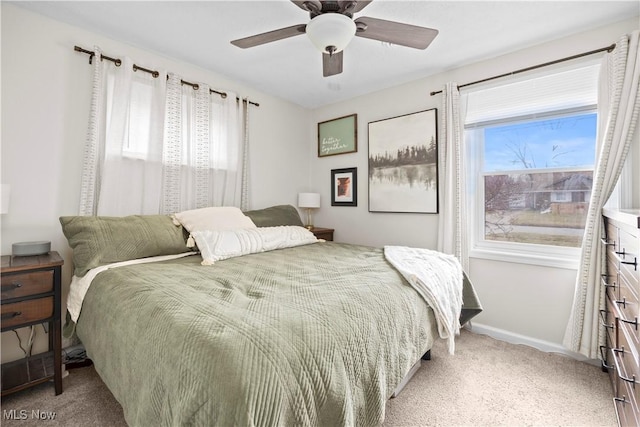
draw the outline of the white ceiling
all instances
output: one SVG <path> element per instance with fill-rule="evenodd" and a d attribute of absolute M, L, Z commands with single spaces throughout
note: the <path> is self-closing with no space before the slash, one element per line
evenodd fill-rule
<path fill-rule="evenodd" d="M 287 0 L 257 1 L 21 1 L 13 4 L 135 46 L 194 64 L 270 94 L 286 99 L 308 108 L 314 108 L 403 83 L 582 31 L 640 15 L 640 2 L 636 0 L 612 1 L 421 1 L 375 0 L 354 17 L 367 16 L 439 29 L 439 34 L 427 50 L 418 50 L 356 37 L 344 51 L 344 73 L 326 78 L 322 77 L 321 55 L 304 35 L 282 40 L 248 49 L 241 49 L 229 44 L 232 40 L 280 28 L 309 22 L 309 14 Z M 83 46 L 83 39 L 76 42 L 85 49 L 93 46 Z M 118 56 L 117 51 L 104 54 Z"/>

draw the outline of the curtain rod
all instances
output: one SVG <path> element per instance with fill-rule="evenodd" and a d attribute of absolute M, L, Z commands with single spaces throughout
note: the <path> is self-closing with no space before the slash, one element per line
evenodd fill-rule
<path fill-rule="evenodd" d="M 159 77 L 159 72 L 154 70 L 149 69 L 133 64 L 133 70 L 136 71 L 140 70 L 146 72 L 150 74 L 155 78 Z M 95 53 L 92 51 L 84 49 L 78 46 L 74 46 L 75 51 L 87 54 L 90 56 L 89 63 L 91 64 Z M 113 62 L 117 67 L 121 66 L 122 62 L 120 59 L 110 57 L 105 55 L 101 55 L 101 60 L 107 60 Z M 181 79 L 181 84 L 191 86 L 194 90 L 198 90 L 200 86 L 196 83 L 192 83 Z M 210 93 L 214 93 L 220 95 L 223 99 L 227 97 L 227 93 L 217 91 L 213 89 L 209 89 Z M 242 99 L 242 101 L 259 107 L 259 103 L 254 102 L 247 99 Z M 236 97 L 236 101 L 240 101 L 240 98 Z"/>
<path fill-rule="evenodd" d="M 610 46 L 574 55 L 556 60 L 532 66 L 507 73 L 464 84 L 458 85 L 458 89 L 469 86 L 490 81 L 496 79 L 521 73 L 567 61 L 578 58 L 606 51 L 610 52 L 614 50 L 616 46 L 615 43 Z M 431 97 L 442 92 L 442 90 L 430 92 Z"/>

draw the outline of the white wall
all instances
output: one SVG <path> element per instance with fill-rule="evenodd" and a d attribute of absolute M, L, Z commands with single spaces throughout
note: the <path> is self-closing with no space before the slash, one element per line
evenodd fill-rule
<path fill-rule="evenodd" d="M 441 109 L 441 95 L 429 96 L 430 92 L 440 90 L 446 82 L 453 81 L 462 84 L 610 45 L 623 35 L 637 28 L 638 22 L 637 18 L 526 49 L 399 86 L 314 110 L 313 118 L 316 123 L 354 113 L 358 113 L 358 152 L 354 153 L 314 159 L 311 166 L 312 188 L 322 194 L 322 205 L 315 217 L 316 225 L 335 228 L 335 240 L 377 246 L 388 244 L 413 245 L 428 248 L 436 248 L 438 215 L 418 214 L 368 213 L 367 138 L 367 123 L 373 121 L 433 108 Z M 576 270 L 552 268 L 477 259 L 471 259 L 469 273 L 475 285 L 485 311 L 474 320 L 474 324 L 486 331 L 498 330 L 503 338 L 524 336 L 531 342 L 543 343 L 545 347 L 559 350 L 570 311 L 576 274 Z M 330 207 L 330 169 L 358 167 L 358 207 Z M 633 155 L 636 173 L 640 165 L 637 139 Z M 640 194 L 640 188 L 636 186 L 633 193 Z M 311 141 L 315 149 L 317 141 Z"/>
<path fill-rule="evenodd" d="M 59 251 L 66 261 L 63 271 L 64 302 L 70 280 L 71 254 L 58 222 L 60 215 L 76 215 L 78 211 L 83 146 L 87 127 L 91 72 L 87 55 L 74 52 L 74 44 L 90 50 L 96 44 L 108 55 L 115 57 L 129 56 L 139 65 L 152 69 L 161 68 L 180 74 L 185 80 L 205 82 L 217 89 L 234 91 L 260 104 L 251 110 L 250 201 L 252 209 L 283 203 L 295 204 L 298 192 L 308 190 L 308 168 L 311 157 L 311 147 L 307 142 L 311 137 L 310 112 L 302 107 L 242 86 L 226 78 L 188 64 L 135 48 L 36 14 L 6 3 L 1 3 L 2 67 L 2 148 L 1 171 L 2 183 L 11 185 L 10 213 L 1 216 L 1 254 L 10 254 L 13 241 L 51 240 L 53 249 Z M 21 356 L 14 333 L 2 333 L 2 362 Z M 42 328 L 38 327 L 39 338 L 36 349 L 46 346 Z M 24 342 L 27 335 L 23 329 L 21 333 Z"/>

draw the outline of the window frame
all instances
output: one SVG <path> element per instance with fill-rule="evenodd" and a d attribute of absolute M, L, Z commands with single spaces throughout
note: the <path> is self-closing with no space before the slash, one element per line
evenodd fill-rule
<path fill-rule="evenodd" d="M 541 120 L 597 113 L 597 105 L 587 105 L 582 107 L 556 110 L 547 112 L 470 124 L 464 126 L 464 144 L 468 163 L 466 169 L 468 175 L 467 200 L 467 209 L 473 216 L 469 224 L 470 245 L 469 254 L 470 258 L 475 258 L 568 269 L 578 269 L 581 247 L 567 247 L 529 243 L 494 241 L 485 239 L 485 208 L 484 177 L 488 175 L 535 172 L 535 173 L 560 171 L 568 169 L 573 170 L 594 171 L 595 167 L 557 168 L 517 169 L 506 171 L 494 171 L 488 172 L 483 170 L 484 160 L 484 128 L 491 126 L 510 125 L 535 120 Z"/>

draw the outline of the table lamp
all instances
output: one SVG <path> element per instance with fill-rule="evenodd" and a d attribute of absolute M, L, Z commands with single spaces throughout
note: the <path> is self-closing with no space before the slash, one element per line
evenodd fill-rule
<path fill-rule="evenodd" d="M 306 209 L 307 213 L 307 219 L 306 228 L 311 229 L 313 228 L 313 224 L 311 211 L 320 207 L 320 193 L 298 193 L 298 207 Z"/>

